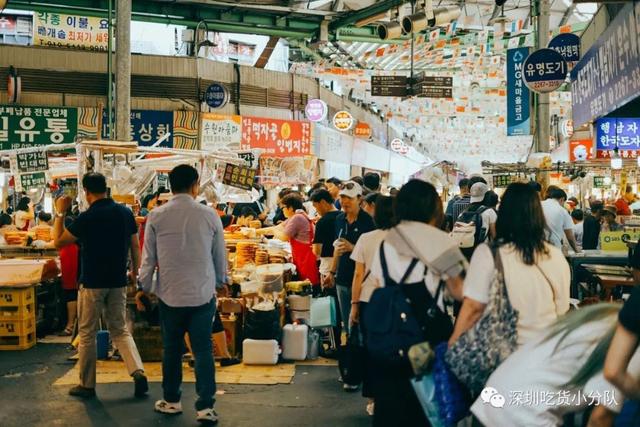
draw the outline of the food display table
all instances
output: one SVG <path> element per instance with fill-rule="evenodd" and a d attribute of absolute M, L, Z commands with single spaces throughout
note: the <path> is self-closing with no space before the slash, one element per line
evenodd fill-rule
<path fill-rule="evenodd" d="M 609 300 L 611 297 L 614 289 L 621 286 L 628 287 L 636 285 L 631 268 L 627 267 L 596 264 L 583 264 L 582 267 L 590 273 L 593 277 L 602 287 L 604 294 L 604 300 Z"/>
<path fill-rule="evenodd" d="M 571 268 L 571 298 L 580 299 L 580 287 L 579 283 L 586 280 L 591 273 L 584 267 L 585 265 L 618 266 L 624 267 L 628 265 L 628 252 L 607 252 L 599 250 L 587 250 L 580 253 L 573 253 L 568 255 L 567 258 Z"/>

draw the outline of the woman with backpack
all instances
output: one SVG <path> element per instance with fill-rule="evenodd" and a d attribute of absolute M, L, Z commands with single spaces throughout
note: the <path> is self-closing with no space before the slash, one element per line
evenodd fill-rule
<path fill-rule="evenodd" d="M 374 426 L 423 426 L 429 425 L 410 383 L 413 373 L 407 357 L 407 347 L 416 341 L 429 341 L 432 346 L 447 341 L 453 328 L 444 304 L 446 294 L 458 299 L 462 297 L 462 278 L 466 265 L 465 259 L 455 243 L 446 232 L 439 229 L 444 216 L 442 202 L 435 189 L 431 184 L 418 180 L 411 180 L 400 189 L 395 202 L 396 226 L 390 229 L 382 242 L 377 248 L 371 264 L 371 277 L 376 280 L 378 288 L 374 292 L 361 319 L 365 326 L 368 352 L 373 362 L 376 385 L 373 391 L 375 402 Z M 406 339 L 408 332 L 415 339 L 408 343 Z M 398 303 L 405 305 L 401 311 L 397 311 Z M 413 325 L 411 331 L 406 329 L 408 325 Z"/>
<path fill-rule="evenodd" d="M 546 242 L 545 237 L 545 220 L 540 201 L 536 192 L 526 184 L 516 183 L 509 186 L 503 196 L 496 224 L 496 240 L 494 248 L 501 261 L 508 295 L 512 306 L 519 314 L 517 324 L 517 342 L 520 347 L 569 310 L 570 276 L 569 266 L 561 250 Z M 490 298 L 490 289 L 495 273 L 495 261 L 492 247 L 486 243 L 478 247 L 473 255 L 464 284 L 464 299 L 450 343 L 451 345 L 464 333 L 473 327 L 482 316 Z"/>

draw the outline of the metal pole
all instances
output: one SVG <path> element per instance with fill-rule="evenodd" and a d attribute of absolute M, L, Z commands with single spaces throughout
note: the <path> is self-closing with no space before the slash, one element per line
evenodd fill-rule
<path fill-rule="evenodd" d="M 550 152 L 550 147 L 549 143 L 550 135 L 550 121 L 549 98 L 549 94 L 538 94 L 537 113 L 537 121 L 536 125 L 537 131 L 537 147 L 539 152 Z M 539 0 L 540 10 L 540 14 L 537 19 L 538 23 L 537 34 L 537 49 L 546 48 L 549 41 L 550 5 L 549 0 Z"/>
<path fill-rule="evenodd" d="M 114 132 L 113 107 L 112 103 L 113 101 L 113 26 L 113 0 L 109 0 L 108 5 L 108 46 L 107 57 L 108 79 L 107 102 L 107 114 L 108 122 L 107 120 L 108 139 L 114 139 Z M 98 134 L 96 139 L 101 139 L 102 129 L 98 129 Z M 101 116 L 102 111 L 98 112 Z"/>
<path fill-rule="evenodd" d="M 117 19 L 116 24 L 116 125 L 116 133 L 118 141 L 130 141 L 130 116 L 131 104 L 130 100 L 131 90 L 131 69 L 130 34 L 131 20 L 132 0 L 118 0 L 117 3 L 116 15 Z"/>

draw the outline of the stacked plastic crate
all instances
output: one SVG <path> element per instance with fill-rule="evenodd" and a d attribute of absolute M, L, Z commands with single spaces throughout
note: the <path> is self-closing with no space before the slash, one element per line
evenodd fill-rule
<path fill-rule="evenodd" d="M 29 284 L 27 287 L 20 288 L 16 287 L 0 287 L 0 351 L 5 350 L 25 350 L 33 347 L 36 343 L 36 312 L 34 286 Z"/>

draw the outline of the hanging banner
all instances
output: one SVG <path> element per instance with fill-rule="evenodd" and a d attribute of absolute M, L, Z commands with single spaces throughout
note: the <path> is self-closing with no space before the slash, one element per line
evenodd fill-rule
<path fill-rule="evenodd" d="M 284 157 L 288 157 L 301 156 L 310 154 L 311 146 L 311 122 L 250 117 L 242 117 L 242 134 L 241 149 L 263 149 L 265 155 Z"/>
<path fill-rule="evenodd" d="M 353 138 L 349 136 L 324 126 L 316 125 L 314 135 L 317 149 L 316 154 L 320 159 L 330 161 L 341 163 L 350 164 L 351 160 L 353 143 Z"/>
<path fill-rule="evenodd" d="M 507 102 L 507 136 L 528 135 L 531 133 L 530 117 L 530 93 L 528 88 L 524 85 L 523 78 L 523 65 L 530 52 L 528 47 L 512 49 L 507 50 L 507 94 L 506 98 Z"/>
<path fill-rule="evenodd" d="M 524 63 L 524 72 L 523 76 L 524 82 L 530 90 L 540 93 L 548 93 L 556 90 L 564 83 L 568 70 L 566 62 L 561 54 L 551 49 L 539 49 L 528 56 Z"/>
<path fill-rule="evenodd" d="M 223 115 L 211 113 L 201 113 L 201 150 L 208 151 L 217 151 L 222 149 L 239 150 L 242 136 L 242 117 L 235 115 Z"/>
<path fill-rule="evenodd" d="M 569 143 L 569 158 L 570 162 L 585 161 L 593 159 L 593 139 L 583 139 L 581 140 L 571 140 Z"/>
<path fill-rule="evenodd" d="M 130 135 L 131 141 L 137 142 L 139 146 L 151 146 L 159 139 L 163 137 L 168 131 L 172 134 L 158 146 L 163 147 L 173 147 L 173 127 L 174 111 L 140 110 L 132 110 L 130 114 Z M 106 109 L 103 112 L 103 138 L 108 138 L 109 130 L 107 114 Z"/>
<path fill-rule="evenodd" d="M 0 106 L 0 150 L 26 148 L 41 145 L 73 143 L 77 132 L 78 121 L 76 108 L 57 107 L 21 106 Z"/>
<path fill-rule="evenodd" d="M 37 46 L 59 47 L 90 50 L 107 51 L 108 45 L 108 20 L 104 18 L 71 15 L 43 12 L 37 12 L 34 16 L 34 39 L 33 44 Z"/>
<path fill-rule="evenodd" d="M 596 124 L 596 144 L 597 158 L 610 158 L 617 146 L 619 154 L 622 158 L 637 157 L 640 146 L 640 118 L 604 118 L 598 120 Z"/>
<path fill-rule="evenodd" d="M 627 2 L 607 28 L 572 71 L 571 75 L 572 87 L 572 112 L 575 128 L 605 115 L 624 105 L 639 95 L 640 91 L 640 2 Z"/>

